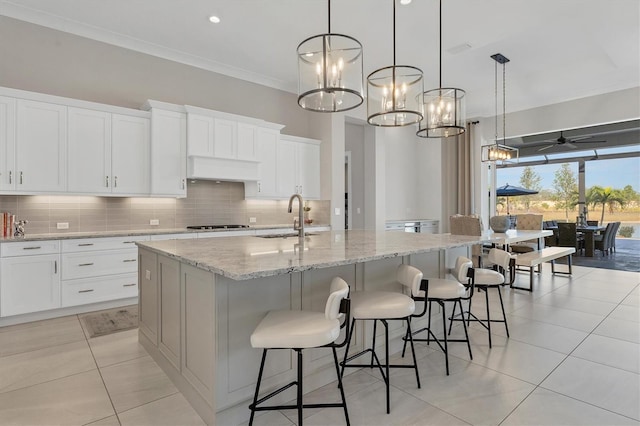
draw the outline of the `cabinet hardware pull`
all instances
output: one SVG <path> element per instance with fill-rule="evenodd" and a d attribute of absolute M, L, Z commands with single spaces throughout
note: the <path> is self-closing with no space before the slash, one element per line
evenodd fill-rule
<path fill-rule="evenodd" d="M 23 184 L 23 173 L 24 172 L 20 171 L 20 175 L 19 182 L 21 184 Z"/>
<path fill-rule="evenodd" d="M 261 192 L 261 182 L 258 182 L 258 192 Z"/>
<path fill-rule="evenodd" d="M 122 261 L 124 262 L 134 262 L 138 259 L 126 259 L 124 260 Z"/>
<path fill-rule="evenodd" d="M 23 250 L 30 250 L 41 249 L 41 246 L 31 246 L 27 247 L 23 247 Z"/>
<path fill-rule="evenodd" d="M 12 184 L 12 171 L 9 171 L 9 184 Z"/>
<path fill-rule="evenodd" d="M 127 287 L 136 286 L 136 283 L 131 283 L 133 284 L 124 284 L 123 287 Z"/>
<path fill-rule="evenodd" d="M 105 178 L 106 185 L 104 186 L 109 187 L 109 177 L 108 174 Z"/>
<path fill-rule="evenodd" d="M 57 274 L 57 260 L 55 260 L 54 263 L 54 274 Z"/>
<path fill-rule="evenodd" d="M 186 180 L 184 179 L 182 179 L 182 189 L 185 189 Z"/>
<path fill-rule="evenodd" d="M 118 187 L 117 186 L 117 181 L 118 177 L 116 176 L 114 176 L 114 188 Z"/>
<path fill-rule="evenodd" d="M 77 266 L 91 266 L 95 264 L 92 262 L 90 263 L 77 264 L 79 265 Z"/>
<path fill-rule="evenodd" d="M 78 244 L 78 246 L 92 246 L 95 244 L 91 243 L 80 243 L 82 244 Z"/>
<path fill-rule="evenodd" d="M 92 292 L 95 290 L 93 289 L 88 289 L 86 290 L 79 290 L 78 293 L 85 293 Z"/>
<path fill-rule="evenodd" d="M 135 241 L 124 241 L 123 244 L 131 244 L 135 243 Z"/>

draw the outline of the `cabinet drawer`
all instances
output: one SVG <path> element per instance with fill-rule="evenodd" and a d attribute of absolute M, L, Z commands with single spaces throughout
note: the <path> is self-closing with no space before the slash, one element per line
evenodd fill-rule
<path fill-rule="evenodd" d="M 60 252 L 60 242 L 57 240 L 44 240 L 42 241 L 34 241 L 12 242 L 0 244 L 0 257 L 24 256 L 33 255 L 56 254 Z"/>
<path fill-rule="evenodd" d="M 136 273 L 137 269 L 137 249 L 121 250 L 105 251 L 85 253 L 66 253 L 62 254 L 62 280 L 101 276 L 128 273 Z"/>
<path fill-rule="evenodd" d="M 138 291 L 137 274 L 128 274 L 110 277 L 103 277 L 63 281 L 61 285 L 61 303 L 62 307 L 73 306 L 99 302 L 123 298 L 138 297 Z"/>
<path fill-rule="evenodd" d="M 131 236 L 127 237 L 114 237 L 96 238 L 78 239 L 62 240 L 62 253 L 73 252 L 81 252 L 107 250 L 132 248 L 136 248 L 135 241 L 145 241 L 149 240 L 149 236 Z"/>

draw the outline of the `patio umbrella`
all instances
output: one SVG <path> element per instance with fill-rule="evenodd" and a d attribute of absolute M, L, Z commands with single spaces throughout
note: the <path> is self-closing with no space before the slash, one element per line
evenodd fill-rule
<path fill-rule="evenodd" d="M 507 197 L 507 215 L 509 215 L 509 197 L 516 196 L 537 194 L 538 191 L 510 185 L 507 183 L 506 185 L 496 188 L 496 196 Z"/>

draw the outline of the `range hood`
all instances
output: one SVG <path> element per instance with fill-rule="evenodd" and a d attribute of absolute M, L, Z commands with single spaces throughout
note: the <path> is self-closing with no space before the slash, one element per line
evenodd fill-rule
<path fill-rule="evenodd" d="M 260 161 L 221 158 L 193 155 L 188 157 L 187 178 L 192 179 L 230 181 L 259 181 L 259 169 Z"/>

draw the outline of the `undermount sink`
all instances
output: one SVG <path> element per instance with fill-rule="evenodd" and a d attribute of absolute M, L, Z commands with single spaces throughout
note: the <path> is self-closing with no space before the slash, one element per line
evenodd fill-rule
<path fill-rule="evenodd" d="M 262 238 L 283 238 L 294 237 L 298 237 L 298 233 L 288 233 L 284 234 L 279 234 L 261 235 L 257 235 L 257 237 Z M 305 237 L 310 236 L 317 235 L 317 233 L 304 233 Z"/>

